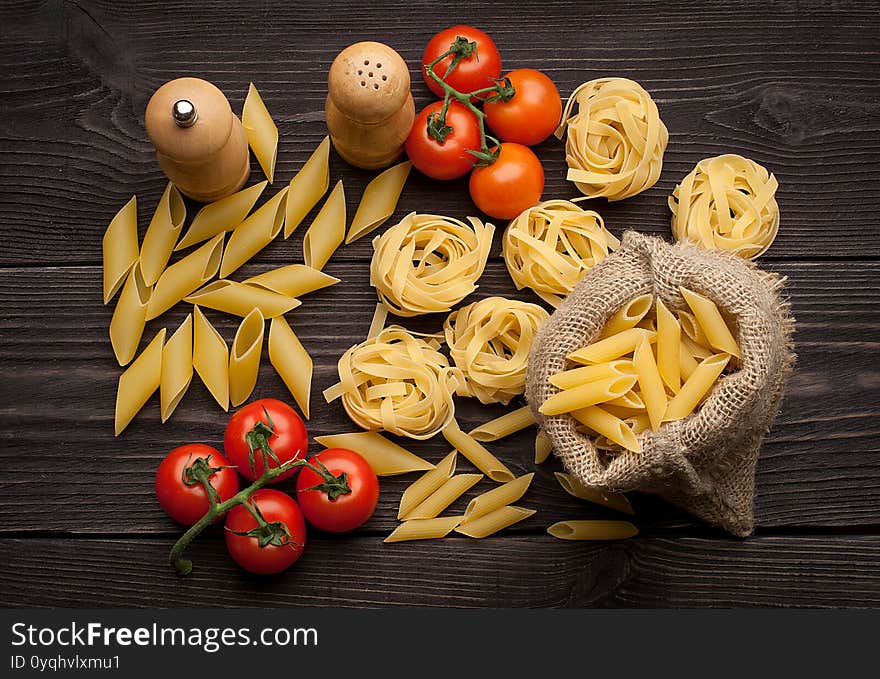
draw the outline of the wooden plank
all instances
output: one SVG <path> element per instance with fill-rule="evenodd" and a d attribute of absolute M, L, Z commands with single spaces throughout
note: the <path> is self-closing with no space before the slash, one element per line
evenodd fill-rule
<path fill-rule="evenodd" d="M 880 536 L 755 537 L 744 541 L 672 537 L 639 537 L 619 543 L 566 543 L 549 537 L 505 535 L 479 541 L 460 538 L 386 545 L 377 538 L 309 538 L 303 557 L 286 573 L 266 579 L 245 574 L 230 560 L 220 539 L 204 539 L 190 548 L 196 569 L 186 578 L 176 576 L 165 561 L 172 540 L 0 540 L 0 606 L 63 607 L 357 607 L 429 606 L 440 607 L 871 607 L 880 606 Z"/>
<path fill-rule="evenodd" d="M 183 74 L 204 76 L 224 89 L 238 112 L 250 79 L 258 85 L 281 130 L 276 187 L 284 186 L 325 133 L 323 114 L 327 70 L 334 55 L 347 44 L 362 39 L 386 40 L 401 52 L 414 74 L 414 93 L 421 107 L 431 98 L 416 74 L 422 48 L 437 26 L 422 18 L 432 5 L 407 2 L 364 3 L 342 0 L 329 12 L 319 6 L 298 6 L 296 13 L 282 0 L 261 3 L 260 21 L 246 8 L 215 0 L 201 4 L 198 12 L 161 2 L 117 3 L 23 3 L 2 12 L 7 37 L 0 46 L 2 109 L 0 128 L 0 265 L 98 263 L 102 229 L 133 192 L 139 195 L 143 230 L 164 185 L 142 125 L 143 110 L 151 92 L 164 81 Z M 457 19 L 490 29 L 509 67 L 533 66 L 548 71 L 565 96 L 583 81 L 611 73 L 639 80 L 654 94 L 671 135 L 662 175 L 656 187 L 631 200 L 596 204 L 615 233 L 628 226 L 649 232 L 668 234 L 667 195 L 701 157 L 736 151 L 768 165 L 779 179 L 783 229 L 769 254 L 774 257 L 877 257 L 879 242 L 864 226 L 880 211 L 880 134 L 874 122 L 880 112 L 878 15 L 870 4 L 849 6 L 844 14 L 824 3 L 767 6 L 758 2 L 732 13 L 726 3 L 702 3 L 699 7 L 637 2 L 588 9 L 570 0 L 517 9 L 499 20 L 494 3 L 482 0 L 458 9 Z M 415 209 L 459 216 L 476 212 L 467 196 L 465 180 L 435 183 L 414 172 L 395 218 Z M 551 139 L 536 149 L 546 169 L 546 198 L 571 197 L 577 192 L 566 182 L 562 143 Z M 345 166 L 333 153 L 332 176 L 345 178 L 350 215 L 371 174 Z M 371 251 L 366 238 L 341 252 L 339 258 L 361 258 Z M 262 261 L 283 261 L 290 255 L 281 247 L 261 254 Z M 340 17 L 357 14 L 357 29 L 340 23 Z M 302 230 L 292 238 L 298 253 Z M 254 162 L 254 182 L 262 177 Z"/>
<path fill-rule="evenodd" d="M 191 440 L 221 445 L 226 417 L 196 379 L 171 421 L 160 426 L 156 396 L 120 438 L 111 437 L 116 381 L 120 373 L 105 335 L 112 308 L 100 305 L 100 270 L 94 266 L 55 269 L 23 268 L 0 271 L 0 381 L 6 399 L 0 413 L 0 531 L 140 532 L 165 534 L 175 530 L 152 499 L 152 480 L 156 464 L 169 449 Z M 768 267 L 790 277 L 789 289 L 798 325 L 799 367 L 791 382 L 783 410 L 764 446 L 758 469 L 757 517 L 761 526 L 813 526 L 880 525 L 880 465 L 877 446 L 880 375 L 876 363 L 880 263 L 849 262 L 844 265 L 823 263 L 775 263 Z M 312 435 L 353 430 L 339 402 L 325 406 L 319 392 L 336 381 L 335 364 L 343 350 L 362 339 L 370 322 L 374 298 L 367 281 L 367 264 L 331 263 L 328 271 L 343 277 L 343 283 L 304 298 L 304 305 L 290 314 L 291 322 L 315 360 Z M 522 529 L 541 529 L 557 519 L 597 514 L 566 496 L 556 485 L 549 467 L 542 467 L 524 503 L 540 510 Z M 399 495 L 414 475 L 383 480 L 381 506 L 367 528 L 381 532 L 393 529 Z M 533 471 L 531 433 L 489 446 L 519 474 Z M 495 294 L 533 298 L 514 290 L 502 263 L 492 260 L 473 299 Z M 646 525 L 688 524 L 687 517 L 655 500 L 636 499 L 640 522 Z M 469 399 L 459 399 L 459 418 L 466 429 L 503 412 L 504 408 L 486 408 Z M 285 395 L 284 387 L 265 358 L 254 397 Z M 448 451 L 444 442 L 403 442 L 435 462 Z M 183 305 L 149 325 L 143 344 L 164 324 L 172 330 L 186 312 Z M 438 331 L 443 317 L 406 319 L 407 328 Z M 230 342 L 238 319 L 208 312 Z M 260 267 L 248 266 L 241 276 L 254 274 Z"/>

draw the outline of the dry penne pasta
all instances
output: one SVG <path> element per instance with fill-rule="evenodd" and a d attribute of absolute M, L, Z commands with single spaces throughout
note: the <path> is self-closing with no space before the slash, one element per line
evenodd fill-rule
<path fill-rule="evenodd" d="M 653 296 L 649 294 L 645 294 L 634 298 L 625 305 L 619 310 L 608 320 L 599 336 L 600 339 L 614 335 L 636 326 L 645 317 L 652 307 L 653 301 Z"/>
<path fill-rule="evenodd" d="M 477 441 L 461 430 L 457 423 L 454 419 L 443 428 L 442 433 L 445 439 L 460 453 L 476 467 L 492 480 L 501 483 L 512 480 L 514 476 L 510 470 L 495 456 Z"/>
<path fill-rule="evenodd" d="M 692 311 L 709 344 L 716 349 L 741 359 L 740 349 L 731 331 L 714 302 L 704 296 L 680 286 L 680 291 L 686 302 Z"/>
<path fill-rule="evenodd" d="M 436 517 L 463 494 L 483 478 L 483 474 L 459 474 L 450 477 L 434 492 L 406 514 L 403 516 L 404 520 L 417 519 L 428 519 Z"/>
<path fill-rule="evenodd" d="M 640 452 L 641 448 L 636 436 L 630 427 L 621 420 L 598 406 L 591 406 L 571 413 L 572 417 L 592 430 L 627 450 L 634 452 Z"/>
<path fill-rule="evenodd" d="M 578 481 L 572 475 L 565 473 L 555 472 L 554 476 L 565 491 L 572 496 L 592 503 L 601 505 L 631 515 L 635 513 L 627 497 L 620 493 L 607 493 L 591 487 L 586 486 Z"/>
<path fill-rule="evenodd" d="M 279 316 L 271 319 L 268 347 L 269 358 L 271 363 L 293 396 L 300 408 L 305 418 L 309 419 L 309 405 L 313 366 L 313 361 L 283 316 Z"/>
<path fill-rule="evenodd" d="M 192 314 L 188 314 L 184 321 L 164 345 L 162 351 L 162 361 L 160 383 L 160 398 L 161 420 L 164 424 L 179 404 L 191 383 L 193 371 L 193 329 Z"/>
<path fill-rule="evenodd" d="M 484 538 L 527 518 L 535 514 L 536 510 L 509 505 L 500 507 L 489 513 L 480 516 L 465 520 L 455 528 L 455 532 L 474 538 Z"/>
<path fill-rule="evenodd" d="M 145 325 L 148 305 L 152 291 L 144 282 L 139 262 L 135 262 L 131 270 L 116 304 L 109 328 L 109 334 L 114 353 L 120 366 L 127 365 L 133 358 L 136 353 Z"/>
<path fill-rule="evenodd" d="M 595 342 L 570 354 L 567 358 L 577 363 L 593 364 L 611 361 L 632 352 L 643 337 L 652 342 L 656 340 L 656 333 L 640 328 L 631 328 L 615 335 Z"/>
<path fill-rule="evenodd" d="M 708 343 L 703 344 L 699 344 L 687 336 L 682 336 L 682 343 L 693 359 L 698 362 L 715 354 L 717 352 L 713 349 L 709 348 Z"/>
<path fill-rule="evenodd" d="M 557 415 L 581 409 L 618 398 L 629 392 L 636 382 L 638 375 L 621 375 L 585 383 L 579 386 L 561 391 L 549 397 L 539 408 L 539 412 L 545 415 Z"/>
<path fill-rule="evenodd" d="M 535 464 L 541 464 L 548 459 L 552 451 L 552 442 L 544 430 L 538 430 L 535 439 L 535 453 L 534 460 Z"/>
<path fill-rule="evenodd" d="M 226 246 L 220 268 L 220 278 L 226 278 L 240 267 L 252 257 L 274 240 L 282 229 L 285 213 L 285 205 L 288 189 L 285 187 L 237 226 L 232 232 Z"/>
<path fill-rule="evenodd" d="M 242 317 L 247 316 L 253 309 L 259 309 L 264 318 L 272 318 L 282 315 L 299 306 L 301 302 L 297 299 L 285 296 L 258 286 L 254 286 L 227 280 L 219 280 L 211 283 L 192 294 L 185 297 L 183 301 Z"/>
<path fill-rule="evenodd" d="M 259 309 L 255 308 L 243 319 L 237 331 L 231 347 L 229 358 L 229 391 L 230 401 L 233 406 L 239 405 L 248 399 L 256 384 L 258 374 L 265 328 L 264 318 Z"/>
<path fill-rule="evenodd" d="M 346 218 L 346 205 L 343 185 L 341 179 L 335 186 L 304 236 L 303 243 L 304 260 L 305 264 L 316 269 L 321 270 L 345 238 Z"/>
<path fill-rule="evenodd" d="M 371 431 L 365 431 L 321 436 L 315 437 L 315 441 L 326 448 L 348 448 L 357 452 L 366 459 L 377 476 L 386 476 L 402 474 L 407 472 L 429 470 L 433 469 L 434 465 L 386 438 L 377 432 Z"/>
<path fill-rule="evenodd" d="M 463 517 L 459 516 L 425 519 L 414 519 L 403 522 L 388 536 L 382 541 L 386 543 L 415 540 L 442 538 L 449 534 L 461 521 Z"/>
<path fill-rule="evenodd" d="M 520 499 L 527 491 L 534 477 L 534 473 L 528 473 L 493 489 L 483 493 L 470 501 L 464 513 L 464 523 L 468 523 L 483 516 L 495 511 Z"/>
<path fill-rule="evenodd" d="M 242 112 L 241 121 L 247 135 L 248 143 L 251 148 L 270 184 L 273 182 L 278 142 L 278 130 L 261 97 L 254 84 L 250 83 L 248 93 L 245 100 Z"/>
<path fill-rule="evenodd" d="M 549 534 L 557 538 L 567 540 L 617 540 L 632 537 L 638 534 L 638 529 L 632 524 L 626 521 L 602 520 L 568 520 L 553 524 L 547 529 Z"/>
<path fill-rule="evenodd" d="M 441 487 L 455 473 L 457 452 L 453 451 L 431 469 L 405 489 L 400 500 L 398 515 L 398 519 L 402 519 L 416 507 Z"/>
<path fill-rule="evenodd" d="M 708 347 L 708 340 L 693 314 L 687 311 L 681 310 L 678 313 L 678 317 L 683 336 L 683 340 L 695 346 L 704 347 Z"/>
<path fill-rule="evenodd" d="M 314 291 L 339 283 L 339 279 L 312 268 L 303 264 L 292 264 L 267 271 L 244 281 L 246 285 L 258 286 L 289 297 L 297 298 Z"/>
<path fill-rule="evenodd" d="M 412 162 L 406 161 L 393 166 L 382 172 L 368 184 L 362 197 L 348 233 L 345 243 L 348 244 L 371 232 L 390 218 L 396 209 L 398 201 L 412 166 Z"/>
<path fill-rule="evenodd" d="M 589 365 L 562 371 L 553 375 L 549 379 L 550 383 L 560 389 L 570 389 L 588 382 L 609 378 L 614 376 L 631 375 L 635 374 L 632 362 L 628 360 L 617 359 L 611 361 Z"/>
<path fill-rule="evenodd" d="M 654 355 L 647 338 L 643 337 L 634 352 L 633 364 L 637 374 L 641 395 L 651 422 L 653 432 L 658 430 L 667 406 L 667 397 Z"/>
<path fill-rule="evenodd" d="M 284 239 L 288 238 L 327 191 L 329 187 L 330 178 L 329 169 L 329 158 L 330 140 L 328 135 L 321 142 L 303 166 L 291 180 L 289 185 L 284 232 Z"/>
<path fill-rule="evenodd" d="M 157 206 L 146 232 L 141 246 L 140 255 L 141 266 L 146 284 L 151 286 L 156 283 L 166 266 L 177 242 L 181 229 L 186 217 L 186 208 L 182 197 L 177 188 L 169 182 Z"/>
<path fill-rule="evenodd" d="M 701 361 L 673 399 L 669 401 L 663 418 L 665 422 L 684 418 L 691 413 L 708 393 L 729 362 L 730 358 L 727 354 L 717 354 Z"/>
<path fill-rule="evenodd" d="M 692 374 L 699 362 L 694 358 L 693 354 L 689 351 L 684 341 L 687 338 L 682 338 L 682 341 L 679 347 L 679 363 L 680 375 L 683 380 L 687 380 Z"/>
<path fill-rule="evenodd" d="M 479 442 L 488 442 L 495 441 L 513 434 L 535 424 L 535 421 L 528 406 L 524 406 L 480 425 L 469 432 L 470 436 Z"/>
<path fill-rule="evenodd" d="M 113 297 L 125 281 L 128 274 L 138 259 L 137 206 L 137 199 L 135 195 L 118 211 L 109 224 L 103 237 L 102 244 L 103 272 L 103 297 L 105 305 Z"/>
<path fill-rule="evenodd" d="M 162 352 L 166 331 L 163 327 L 156 335 L 146 348 L 122 374 L 119 379 L 117 391 L 114 424 L 117 437 L 128 425 L 154 392 L 159 388 L 161 378 Z"/>
<path fill-rule="evenodd" d="M 203 245 L 164 270 L 152 291 L 146 311 L 146 319 L 150 320 L 159 316 L 209 281 L 218 271 L 222 257 L 224 236 L 222 232 Z"/>
<path fill-rule="evenodd" d="M 208 390 L 224 411 L 228 411 L 229 401 L 229 353 L 227 345 L 220 334 L 207 319 L 199 307 L 195 306 L 193 312 L 193 367 Z"/>
<path fill-rule="evenodd" d="M 175 251 L 183 249 L 207 240 L 221 233 L 228 232 L 243 222 L 268 184 L 266 180 L 214 202 L 206 205 L 196 214 L 188 230 L 175 247 Z"/>
<path fill-rule="evenodd" d="M 645 409 L 645 404 L 640 394 L 637 391 L 631 390 L 619 398 L 618 398 L 605 402 L 602 407 L 612 406 L 629 409 Z"/>
<path fill-rule="evenodd" d="M 681 371 L 680 366 L 681 328 L 675 316 L 658 297 L 656 304 L 657 328 L 657 366 L 662 380 L 673 392 L 677 392 L 681 386 L 680 375 Z"/>

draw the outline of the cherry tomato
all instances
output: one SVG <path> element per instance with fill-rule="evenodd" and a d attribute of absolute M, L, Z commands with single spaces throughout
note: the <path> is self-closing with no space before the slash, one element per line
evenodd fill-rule
<path fill-rule="evenodd" d="M 239 505 L 232 508 L 227 515 L 225 537 L 227 549 L 233 560 L 247 571 L 258 574 L 276 574 L 286 569 L 299 559 L 304 549 L 306 537 L 306 526 L 302 513 L 293 498 L 277 490 L 264 488 L 255 492 L 248 501 L 256 507 L 265 524 L 259 528 L 257 520 L 245 506 Z"/>
<path fill-rule="evenodd" d="M 379 484 L 377 476 L 364 458 L 352 450 L 340 448 L 330 448 L 310 458 L 309 463 L 320 471 L 305 466 L 297 479 L 297 498 L 307 521 L 320 530 L 331 532 L 343 532 L 352 530 L 367 521 L 372 515 L 376 507 L 379 495 Z"/>
<path fill-rule="evenodd" d="M 560 121 L 562 110 L 562 103 L 558 90 L 552 80 L 542 72 L 534 69 L 525 68 L 512 71 L 507 76 L 516 92 L 510 100 L 488 102 L 484 104 L 484 111 L 488 125 L 503 141 L 514 142 L 530 146 L 542 142 L 553 133 Z"/>
<path fill-rule="evenodd" d="M 446 125 L 452 128 L 442 143 L 429 135 L 427 128 L 429 115 L 442 110 L 442 102 L 435 102 L 427 106 L 417 115 L 405 144 L 406 151 L 414 166 L 424 174 L 435 179 L 449 180 L 463 176 L 472 169 L 475 159 L 467 150 L 479 150 L 481 146 L 479 123 L 475 115 L 459 102 L 452 101 L 447 111 Z"/>
<path fill-rule="evenodd" d="M 472 199 L 479 209 L 491 216 L 500 219 L 512 219 L 524 210 L 540 201 L 544 185 L 544 175 L 543 168 L 537 156 L 527 147 L 517 143 L 505 142 L 500 145 L 500 152 L 495 162 L 491 165 L 474 168 L 469 181 L 469 190 Z"/>
<path fill-rule="evenodd" d="M 239 491 L 239 481 L 235 470 L 224 456 L 214 448 L 203 444 L 188 444 L 171 450 L 159 465 L 155 479 L 155 492 L 159 503 L 165 512 L 174 520 L 185 525 L 193 525 L 209 511 L 210 506 L 207 491 L 197 477 L 204 474 L 217 492 L 220 502 L 227 500 Z"/>
<path fill-rule="evenodd" d="M 305 456 L 308 448 L 307 432 L 302 420 L 292 407 L 276 399 L 259 399 L 245 406 L 231 416 L 224 433 L 224 449 L 227 456 L 243 476 L 255 481 L 263 472 L 264 445 L 268 445 L 281 464 Z M 294 475 L 298 469 L 293 469 L 274 479 L 272 484 Z M 269 468 L 276 468 L 280 465 L 269 456 Z"/>
<path fill-rule="evenodd" d="M 448 50 L 458 36 L 477 43 L 476 54 L 462 59 L 448 76 L 447 71 L 454 57 L 449 55 L 433 67 L 434 72 L 449 85 L 460 92 L 465 93 L 492 86 L 501 73 L 501 58 L 495 43 L 485 32 L 472 26 L 458 25 L 439 32 L 428 42 L 422 58 L 422 74 L 426 83 L 433 93 L 442 98 L 444 94 L 442 88 L 426 74 L 426 66 Z"/>

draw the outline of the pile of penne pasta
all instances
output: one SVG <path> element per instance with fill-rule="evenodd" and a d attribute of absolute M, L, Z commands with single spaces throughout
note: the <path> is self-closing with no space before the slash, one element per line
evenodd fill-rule
<path fill-rule="evenodd" d="M 560 390 L 546 399 L 539 409 L 546 416 L 569 414 L 595 439 L 597 447 L 612 452 L 629 451 L 637 453 L 641 450 L 637 435 L 647 430 L 657 431 L 663 423 L 682 419 L 693 413 L 725 370 L 742 357 L 732 331 L 713 301 L 681 286 L 680 293 L 686 307 L 674 314 L 660 298 L 644 295 L 634 298 L 609 319 L 596 341 L 570 354 L 567 358 L 577 366 L 553 375 L 549 381 Z"/>

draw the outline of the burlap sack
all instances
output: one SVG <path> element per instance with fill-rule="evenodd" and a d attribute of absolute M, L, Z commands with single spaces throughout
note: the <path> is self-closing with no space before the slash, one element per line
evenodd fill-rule
<path fill-rule="evenodd" d="M 786 379 L 796 359 L 792 350 L 793 320 L 779 294 L 785 279 L 758 269 L 751 263 L 720 251 L 708 251 L 689 244 L 671 245 L 658 238 L 627 231 L 619 249 L 586 274 L 542 328 L 533 345 L 527 371 L 526 396 L 535 417 L 552 441 L 555 454 L 580 482 L 609 491 L 641 491 L 655 493 L 683 509 L 740 537 L 753 532 L 755 469 L 760 443 L 778 411 Z M 609 317 L 632 298 L 648 292 L 660 297 L 671 310 L 687 309 L 679 290 L 680 285 L 711 298 L 739 330 L 737 337 L 743 356 L 741 369 L 721 378 L 696 413 L 682 420 L 664 424 L 657 433 L 647 432 L 639 436 L 643 451 L 609 456 L 597 450 L 588 437 L 577 432 L 571 416 L 542 416 L 537 410 L 546 398 L 557 391 L 547 379 L 566 367 L 566 355 L 594 340 Z"/>

